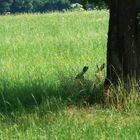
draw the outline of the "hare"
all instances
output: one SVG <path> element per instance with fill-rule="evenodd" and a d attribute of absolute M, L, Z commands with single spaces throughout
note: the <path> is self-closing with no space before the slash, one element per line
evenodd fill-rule
<path fill-rule="evenodd" d="M 97 69 L 95 73 L 96 79 L 94 80 L 89 80 L 85 79 L 84 75 L 88 70 L 88 66 L 84 66 L 82 70 L 79 74 L 76 75 L 75 79 L 77 84 L 76 85 L 77 90 L 78 88 L 78 93 L 81 93 L 79 94 L 81 98 L 82 96 L 84 100 L 92 103 L 95 97 L 96 100 L 96 98 L 100 98 L 100 94 L 98 94 L 96 95 L 98 87 L 98 84 L 102 82 L 104 79 L 104 77 L 102 73 L 103 68 L 104 70 L 105 64 L 103 64 L 99 67 L 98 65 L 97 68 Z"/>
<path fill-rule="evenodd" d="M 88 80 L 84 78 L 84 74 L 87 72 L 88 68 L 88 66 L 84 66 L 82 71 L 80 73 L 76 75 L 75 79 L 81 84 L 79 85 L 87 85 L 88 83 L 91 87 L 95 87 L 94 86 L 97 81 L 89 80 Z M 100 67 L 97 65 L 97 70 L 95 71 L 95 75 L 97 80 L 100 81 L 104 80 L 104 75 L 102 74 L 102 70 L 103 70 L 105 66 L 104 62 Z"/>
<path fill-rule="evenodd" d="M 87 71 L 88 70 L 88 66 L 84 66 L 82 70 L 79 74 L 77 74 L 75 78 L 77 82 L 77 84 L 80 86 L 78 86 L 80 89 L 80 93 L 87 95 L 86 96 L 84 96 L 88 98 L 87 93 L 87 88 L 90 92 L 94 89 L 95 85 L 94 82 L 91 80 L 89 80 L 85 79 L 84 75 Z"/>
<path fill-rule="evenodd" d="M 75 79 L 78 80 L 81 85 L 84 85 L 85 81 L 86 81 L 84 77 L 84 75 L 87 71 L 88 70 L 88 66 L 84 66 L 82 70 L 79 74 L 76 75 Z"/>
<path fill-rule="evenodd" d="M 105 78 L 102 72 L 102 71 L 105 67 L 105 66 L 104 62 L 100 67 L 97 65 L 97 69 L 95 73 L 96 78 L 100 81 L 103 81 Z"/>

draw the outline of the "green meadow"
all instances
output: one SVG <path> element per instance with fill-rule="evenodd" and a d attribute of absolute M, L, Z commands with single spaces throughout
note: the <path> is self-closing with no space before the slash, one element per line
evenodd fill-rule
<path fill-rule="evenodd" d="M 98 65 L 106 64 L 106 50 L 109 14 L 107 10 L 94 10 L 96 11 L 70 12 L 63 13 L 35 14 L 10 15 L 0 16 L 0 98 L 0 140 L 82 140 L 130 140 L 140 140 L 140 119 L 139 102 L 135 101 L 139 96 L 135 95 L 136 89 L 132 86 L 132 91 L 136 97 L 131 99 L 125 104 L 125 108 L 118 99 L 125 92 L 121 86 L 114 92 L 119 93 L 117 97 L 117 107 L 112 105 L 104 108 L 102 101 L 103 89 L 103 80 L 99 80 L 95 75 Z M 85 75 L 85 79 L 93 81 L 94 85 L 92 89 L 90 84 L 83 85 L 79 84 L 75 77 L 83 68 L 85 66 L 89 66 L 89 69 Z M 106 70 L 104 69 L 101 74 L 105 76 Z"/>

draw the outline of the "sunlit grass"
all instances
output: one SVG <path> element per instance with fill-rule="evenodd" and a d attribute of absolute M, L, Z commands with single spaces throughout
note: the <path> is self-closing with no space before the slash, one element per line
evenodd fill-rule
<path fill-rule="evenodd" d="M 78 12 L 55 13 L 45 14 L 32 14 L 14 15 L 0 16 L 0 88 L 0 104 L 1 108 L 0 119 L 0 139 L 5 140 L 16 140 L 20 139 L 35 140 L 82 140 L 101 140 L 112 139 L 116 140 L 121 139 L 139 140 L 140 136 L 140 117 L 139 106 L 135 106 L 135 100 L 128 100 L 123 107 L 121 98 L 124 97 L 123 85 L 112 91 L 115 96 L 111 101 L 108 108 L 104 108 L 101 103 L 103 81 L 98 81 L 95 77 L 96 65 L 106 63 L 106 51 L 108 22 L 108 11 L 104 11 Z M 82 69 L 84 65 L 89 65 L 89 70 L 85 76 L 86 78 L 94 81 L 95 87 L 90 91 L 89 85 L 79 87 L 78 83 L 75 81 L 75 77 Z M 136 90 L 132 88 L 135 93 L 134 95 L 138 95 Z M 103 74 L 106 73 L 104 69 Z M 139 97 L 135 96 L 134 99 Z"/>
<path fill-rule="evenodd" d="M 95 78 L 94 73 L 95 75 L 96 64 L 103 64 L 106 60 L 106 54 L 105 56 L 106 48 L 107 33 L 108 15 L 108 11 L 96 11 L 92 12 L 88 12 L 63 13 L 56 13 L 37 15 L 36 14 L 30 15 L 20 15 L 4 16 L 0 17 L 1 22 L 0 23 L 0 49 L 1 47 L 0 56 L 0 61 L 1 93 L 5 95 L 2 96 L 11 96 L 5 98 L 14 98 L 13 103 L 16 97 L 21 98 L 21 102 L 26 99 L 26 104 L 28 104 L 27 97 L 32 94 L 33 96 L 40 94 L 46 95 L 51 92 L 62 92 L 61 87 L 61 82 L 66 81 L 74 80 L 75 75 L 80 71 L 84 65 L 88 65 L 90 68 L 87 74 L 88 78 L 93 80 Z M 13 102 L 9 99 L 8 102 Z"/>
<path fill-rule="evenodd" d="M 140 126 L 139 119 L 139 115 L 134 111 L 130 113 L 124 112 L 125 113 L 116 112 L 112 110 L 101 110 L 97 107 L 93 107 L 79 108 L 71 107 L 64 109 L 64 111 L 46 113 L 42 114 L 35 112 L 32 113 L 12 114 L 9 116 L 1 116 L 0 137 L 2 139 L 9 139 L 13 140 L 18 139 L 27 139 L 31 140 L 46 139 L 58 139 L 69 140 L 73 139 L 75 140 L 79 139 L 90 140 L 96 139 L 98 140 L 102 139 L 104 140 L 108 139 L 112 140 L 112 139 L 116 140 L 121 139 L 129 139 L 138 140 L 140 136 L 139 128 Z"/>

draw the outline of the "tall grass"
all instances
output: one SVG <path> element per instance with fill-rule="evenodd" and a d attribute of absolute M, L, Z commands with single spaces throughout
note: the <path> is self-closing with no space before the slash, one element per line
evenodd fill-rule
<path fill-rule="evenodd" d="M 0 139 L 5 140 L 16 140 L 20 139 L 35 140 L 82 140 L 80 139 L 89 140 L 124 139 L 139 140 L 140 134 L 139 99 L 137 87 L 132 86 L 130 93 L 135 93 L 130 96 L 125 97 L 126 93 L 122 82 L 116 90 L 111 90 L 108 96 L 106 104 L 109 103 L 110 108 L 103 108 L 99 103 L 102 98 L 102 90 L 103 81 L 97 80 L 95 76 L 96 64 L 101 64 L 106 62 L 106 50 L 108 23 L 108 11 L 98 11 L 84 12 L 55 13 L 45 14 L 31 14 L 0 16 L 0 89 Z M 89 65 L 89 70 L 85 76 L 85 78 L 94 81 L 94 87 L 91 89 L 88 84 L 82 86 L 75 81 L 75 77 L 82 69 L 84 65 Z M 125 103 L 123 98 L 127 99 Z M 113 99 L 109 97 L 113 95 Z"/>
<path fill-rule="evenodd" d="M 0 84 L 1 106 L 4 100 L 4 104 L 11 106 L 12 105 L 16 106 L 18 100 L 22 104 L 27 105 L 34 104 L 36 99 L 40 103 L 42 99 L 42 96 L 47 96 L 51 94 L 63 94 L 69 96 L 65 94 L 70 94 L 74 82 L 75 75 L 81 70 L 84 65 L 87 65 L 91 68 L 87 74 L 87 78 L 92 80 L 96 77 L 94 75 L 96 68 L 96 64 L 100 64 L 106 61 L 106 54 L 105 56 L 106 48 L 107 33 L 108 19 L 108 11 L 96 11 L 92 12 L 86 12 L 78 13 L 80 12 L 70 13 L 56 13 L 37 15 L 36 14 L 30 15 L 21 15 L 1 16 L 0 19 L 3 22 L 0 22 L 0 49 L 0 68 L 1 66 L 0 75 Z M 71 94 L 75 94 L 73 90 Z M 65 87 L 70 88 L 70 89 L 65 89 Z M 64 92 L 68 90 L 67 93 Z"/>

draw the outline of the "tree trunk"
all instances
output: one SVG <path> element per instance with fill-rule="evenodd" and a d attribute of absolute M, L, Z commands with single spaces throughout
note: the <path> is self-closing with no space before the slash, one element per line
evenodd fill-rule
<path fill-rule="evenodd" d="M 109 29 L 108 33 L 107 54 L 107 76 L 105 82 L 105 87 L 109 87 L 110 83 L 117 84 L 119 79 L 123 80 L 127 80 L 128 76 L 130 78 L 135 78 L 138 82 L 140 79 L 140 26 L 138 25 L 137 16 L 138 12 L 140 12 L 140 0 L 111 0 L 110 3 L 110 12 Z"/>

